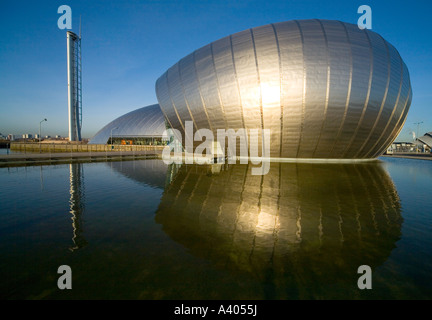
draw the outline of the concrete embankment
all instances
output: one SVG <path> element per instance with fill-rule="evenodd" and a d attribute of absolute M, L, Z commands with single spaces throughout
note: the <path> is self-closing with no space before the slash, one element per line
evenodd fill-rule
<path fill-rule="evenodd" d="M 382 157 L 402 158 L 410 159 L 427 160 L 432 160 L 432 154 L 428 153 L 396 153 L 394 154 L 382 155 Z"/>
<path fill-rule="evenodd" d="M 40 151 L 37 144 L 19 144 L 19 148 L 11 146 L 12 153 L 5 155 L 0 155 L 0 167 L 27 165 L 56 164 L 62 163 L 81 162 L 116 161 L 160 158 L 163 150 L 163 146 L 115 146 L 112 149 L 110 145 L 57 145 L 53 149 L 46 145 L 41 144 Z M 86 150 L 88 146 L 89 151 Z"/>

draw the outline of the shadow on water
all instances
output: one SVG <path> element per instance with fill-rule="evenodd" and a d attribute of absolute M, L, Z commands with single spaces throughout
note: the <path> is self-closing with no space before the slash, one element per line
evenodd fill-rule
<path fill-rule="evenodd" d="M 246 273 L 263 283 L 265 298 L 354 298 L 360 294 L 357 285 L 357 270 L 360 265 L 368 265 L 374 270 L 386 261 L 401 236 L 402 219 L 399 198 L 393 182 L 380 163 L 362 164 L 304 164 L 272 163 L 269 174 L 261 176 L 251 175 L 251 165 L 177 166 L 173 164 L 167 174 L 173 179 L 165 190 L 155 217 L 156 222 L 162 225 L 163 231 L 172 239 L 186 247 L 192 255 L 209 260 L 219 268 L 235 273 Z"/>

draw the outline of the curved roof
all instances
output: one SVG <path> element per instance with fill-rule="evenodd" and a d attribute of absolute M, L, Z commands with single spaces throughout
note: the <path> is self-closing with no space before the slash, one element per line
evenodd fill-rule
<path fill-rule="evenodd" d="M 373 31 L 366 29 L 360 30 L 357 25 L 338 21 L 313 19 L 281 22 L 248 29 L 213 42 L 187 55 L 169 69 L 157 80 L 156 87 L 157 99 L 171 127 L 183 133 L 184 140 L 189 139 L 184 133 L 184 121 L 192 121 L 196 129 L 209 128 L 216 137 L 217 129 L 271 129 L 270 156 L 277 158 L 296 158 L 347 159 L 374 158 L 382 154 L 396 137 L 405 121 L 412 97 L 410 79 L 408 69 L 395 47 Z M 257 148 L 261 150 L 261 143 L 259 139 Z"/>
<path fill-rule="evenodd" d="M 113 137 L 161 137 L 165 129 L 165 119 L 163 113 L 162 113 L 158 104 L 143 107 L 123 115 L 104 126 L 89 142 L 91 144 L 106 144 L 111 135 L 111 129 Z"/>
<path fill-rule="evenodd" d="M 418 140 L 419 140 L 430 147 L 432 147 L 432 132 L 429 132 L 427 133 L 423 136 L 418 138 Z"/>

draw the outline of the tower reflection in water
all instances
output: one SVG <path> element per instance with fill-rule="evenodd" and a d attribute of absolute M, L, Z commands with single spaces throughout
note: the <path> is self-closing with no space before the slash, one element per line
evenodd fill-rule
<path fill-rule="evenodd" d="M 297 297 L 309 285 L 337 288 L 339 284 L 351 283 L 351 289 L 357 289 L 357 270 L 360 265 L 369 265 L 373 269 L 385 262 L 401 235 L 402 221 L 399 198 L 393 182 L 380 163 L 358 164 L 309 164 L 271 163 L 270 171 L 266 176 L 251 175 L 251 165 L 240 165 L 209 167 L 192 165 L 180 167 L 173 165 L 167 175 L 175 177 L 166 188 L 155 218 L 171 238 L 184 246 L 194 255 L 210 260 L 219 267 L 235 271 L 250 272 L 276 291 L 278 287 L 297 291 Z"/>
<path fill-rule="evenodd" d="M 85 246 L 87 242 L 83 236 L 83 224 L 82 217 L 85 207 L 85 191 L 84 186 L 83 167 L 83 163 L 69 163 L 70 177 L 70 197 L 69 202 L 70 208 L 70 212 L 72 216 L 73 238 L 72 236 L 73 246 L 69 249 L 73 251 L 77 250 Z"/>

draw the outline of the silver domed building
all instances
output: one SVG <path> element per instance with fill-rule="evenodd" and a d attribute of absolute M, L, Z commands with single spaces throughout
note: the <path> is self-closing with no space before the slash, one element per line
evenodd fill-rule
<path fill-rule="evenodd" d="M 271 158 L 360 159 L 374 158 L 382 154 L 397 136 L 403 125 L 411 103 L 412 95 L 408 69 L 395 48 L 378 34 L 369 30 L 361 30 L 355 25 L 338 21 L 322 20 L 300 20 L 271 24 L 246 30 L 215 41 L 197 50 L 180 60 L 157 80 L 156 91 L 159 104 L 171 127 L 180 130 L 185 137 L 185 121 L 193 121 L 194 130 L 206 128 L 211 130 L 216 138 L 216 129 L 271 129 Z"/>
<path fill-rule="evenodd" d="M 158 104 L 143 107 L 123 115 L 109 123 L 100 130 L 96 134 L 89 142 L 91 144 L 104 144 L 111 143 L 111 136 L 114 143 L 123 144 L 144 144 L 148 145 L 153 144 L 162 144 L 163 134 L 166 128 L 164 115 L 162 113 Z"/>

